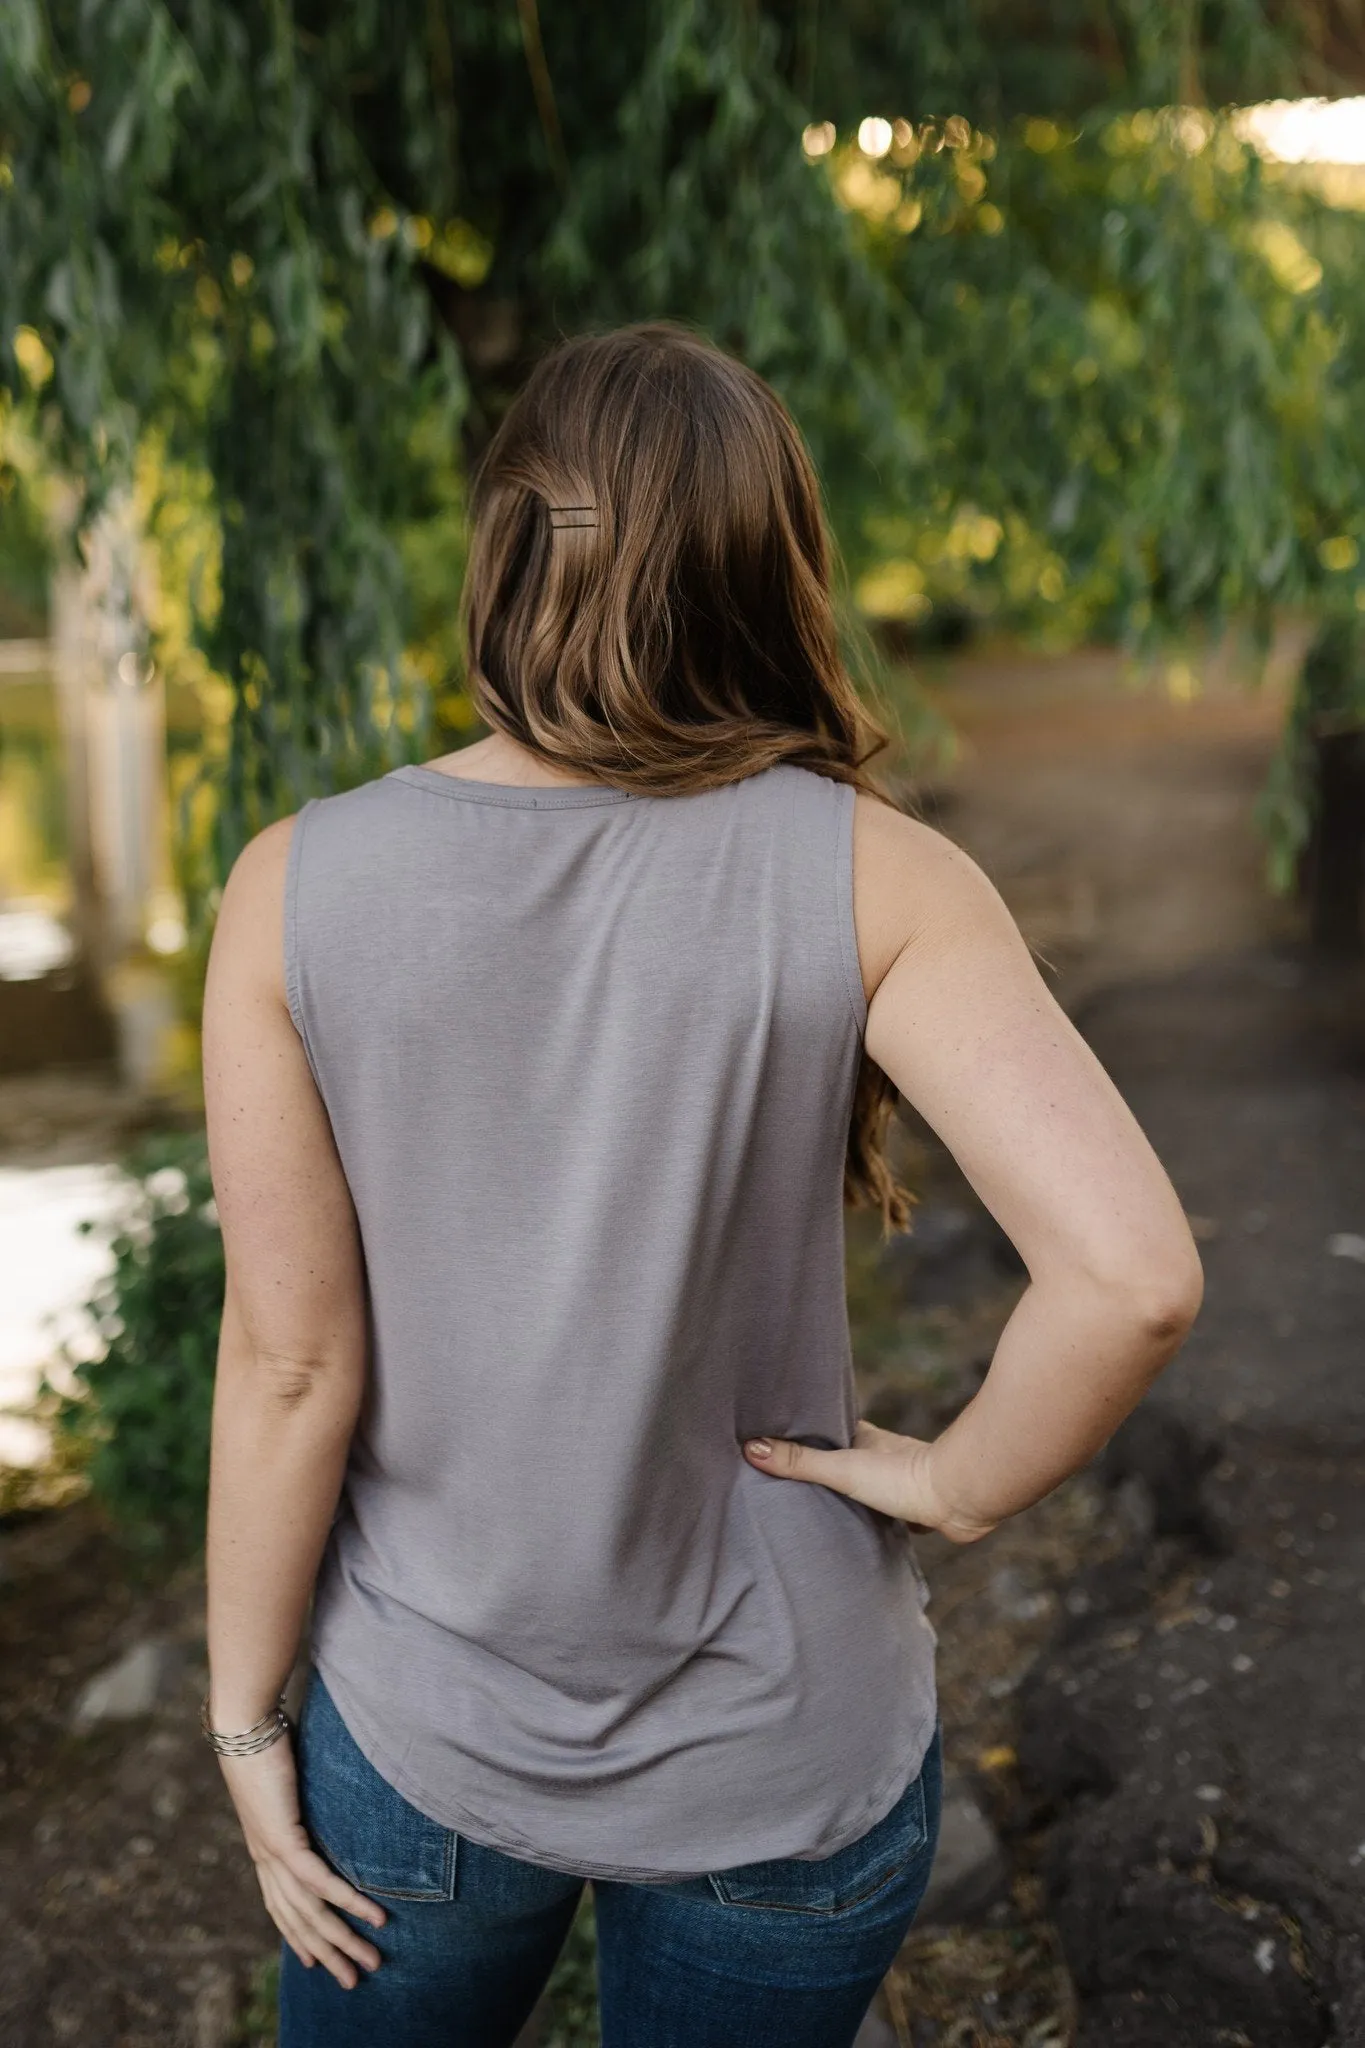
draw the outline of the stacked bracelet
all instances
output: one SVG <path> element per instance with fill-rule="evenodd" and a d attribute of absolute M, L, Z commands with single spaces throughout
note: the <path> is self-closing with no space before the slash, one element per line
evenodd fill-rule
<path fill-rule="evenodd" d="M 290 1723 L 283 1707 L 284 1696 L 282 1692 L 277 1703 L 250 1728 L 240 1733 L 226 1734 L 213 1729 L 210 1721 L 208 1695 L 202 1702 L 200 1713 L 200 1726 L 205 1737 L 216 1753 L 229 1756 L 243 1756 L 257 1753 L 271 1746 L 290 1731 Z"/>

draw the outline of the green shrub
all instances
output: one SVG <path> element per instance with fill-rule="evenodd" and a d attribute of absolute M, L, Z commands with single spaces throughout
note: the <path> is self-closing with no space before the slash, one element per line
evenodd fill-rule
<path fill-rule="evenodd" d="M 76 1386 L 54 1392 L 57 1450 L 84 1456 L 91 1489 L 135 1547 L 151 1552 L 190 1552 L 202 1543 L 207 1484 L 211 1403 L 224 1282 L 223 1254 L 202 1134 L 177 1133 L 148 1140 L 130 1157 L 127 1206 L 111 1232 L 113 1267 L 87 1306 L 106 1348 L 92 1361 L 64 1353 Z M 86 1232 L 109 1227 L 87 1222 Z"/>
<path fill-rule="evenodd" d="M 276 2048 L 277 2036 L 276 2020 L 278 2000 L 280 1957 L 277 1949 L 253 1967 L 249 1977 L 245 2002 L 239 2011 L 229 2038 L 230 2048 Z"/>
<path fill-rule="evenodd" d="M 546 1990 L 542 2032 L 539 2037 L 543 2048 L 600 2048 L 596 1978 L 596 1940 L 594 1907 L 591 1887 L 586 1887 L 575 1918 Z"/>

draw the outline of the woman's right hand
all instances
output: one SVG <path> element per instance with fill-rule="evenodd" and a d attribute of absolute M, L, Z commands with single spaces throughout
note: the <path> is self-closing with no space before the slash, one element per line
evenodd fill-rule
<path fill-rule="evenodd" d="M 340 1908 L 379 1929 L 385 1922 L 384 1908 L 348 1884 L 313 1848 L 300 1815 L 296 1769 L 290 1740 L 283 1739 L 254 1755 L 219 1758 L 256 1872 L 264 1904 L 280 1933 L 306 1968 L 320 1962 L 344 1988 L 352 1989 L 359 1980 L 359 1971 L 379 1968 L 381 1953 L 332 1908 Z"/>
<path fill-rule="evenodd" d="M 859 1421 L 849 1449 L 824 1450 L 777 1438 L 755 1438 L 744 1442 L 744 1456 L 754 1468 L 780 1478 L 814 1482 L 918 1528 L 936 1530 L 956 1543 L 970 1543 L 989 1533 L 997 1523 L 975 1519 L 961 1507 L 944 1499 L 933 1469 L 934 1444 Z"/>

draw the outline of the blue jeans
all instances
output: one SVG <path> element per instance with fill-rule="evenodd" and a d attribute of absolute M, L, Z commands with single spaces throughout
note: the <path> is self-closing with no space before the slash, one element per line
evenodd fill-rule
<path fill-rule="evenodd" d="M 827 1858 L 749 1864 L 693 1880 L 646 1885 L 594 1879 L 602 2048 L 848 2048 L 915 1915 L 930 1874 L 941 1808 L 941 1736 L 937 1730 L 922 1768 L 891 1812 L 855 1843 Z M 408 1804 L 363 1757 L 316 1670 L 312 1671 L 297 1738 L 303 1817 L 316 1847 L 351 1884 L 382 1902 L 389 1917 L 381 1930 L 363 1929 L 385 1959 L 346 1990 L 320 1965 L 305 1969 L 286 1945 L 282 1954 L 279 2048 L 510 2048 L 547 1981 L 573 1920 L 584 1882 L 459 1837 Z"/>

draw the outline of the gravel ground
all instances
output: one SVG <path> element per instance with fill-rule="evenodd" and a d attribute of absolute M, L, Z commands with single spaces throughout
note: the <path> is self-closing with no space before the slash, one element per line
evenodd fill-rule
<path fill-rule="evenodd" d="M 68 2042 L 91 2048 L 225 2048 L 246 2008 L 254 1978 L 274 1945 L 214 1762 L 196 1729 L 202 1592 L 194 1569 L 164 1582 L 139 1580 L 87 1501 L 0 1529 L 0 1913 L 6 1929 L 6 1957 L 0 1976 L 0 2039 L 7 2048 L 40 2048 Z M 168 1682 L 149 1716 L 76 1736 L 69 1725 L 82 1684 L 128 1646 L 152 1638 L 170 1647 Z"/>

